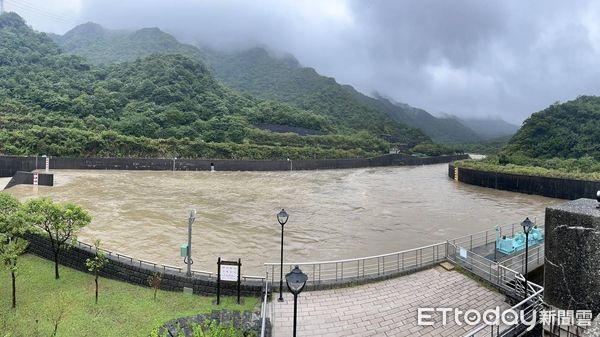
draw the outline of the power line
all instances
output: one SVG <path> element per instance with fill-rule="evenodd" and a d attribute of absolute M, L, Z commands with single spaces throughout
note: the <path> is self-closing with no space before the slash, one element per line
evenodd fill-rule
<path fill-rule="evenodd" d="M 15 0 L 6 0 L 8 4 L 12 7 L 14 7 L 20 11 L 33 15 L 53 20 L 54 21 L 65 24 L 75 24 L 78 22 L 74 20 L 65 16 L 58 15 L 45 10 L 20 1 L 18 2 Z"/>
<path fill-rule="evenodd" d="M 36 4 L 33 4 L 25 0 L 6 0 L 11 3 L 30 9 L 55 17 L 59 19 L 66 20 L 71 20 L 71 18 L 67 16 L 59 14 L 54 13 L 38 7 Z"/>

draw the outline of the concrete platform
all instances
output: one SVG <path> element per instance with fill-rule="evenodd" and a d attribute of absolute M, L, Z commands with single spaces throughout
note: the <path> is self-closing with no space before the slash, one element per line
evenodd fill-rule
<path fill-rule="evenodd" d="M 481 312 L 500 306 L 501 310 L 510 308 L 503 295 L 483 287 L 472 279 L 456 271 L 447 271 L 441 267 L 437 267 L 402 277 L 355 287 L 321 291 L 306 291 L 300 294 L 298 302 L 298 336 L 461 336 L 474 327 L 466 324 L 458 325 L 454 323 L 453 315 L 449 315 L 448 325 L 441 325 L 441 315 L 435 315 L 436 323 L 432 326 L 418 326 L 417 321 L 417 308 L 458 308 L 462 310 L 474 309 Z M 293 295 L 284 293 L 285 303 L 274 302 L 273 337 L 292 336 L 293 314 Z"/>
<path fill-rule="evenodd" d="M 0 178 L 0 191 L 4 190 L 5 187 L 11 179 L 11 177 L 6 177 L 8 178 Z"/>

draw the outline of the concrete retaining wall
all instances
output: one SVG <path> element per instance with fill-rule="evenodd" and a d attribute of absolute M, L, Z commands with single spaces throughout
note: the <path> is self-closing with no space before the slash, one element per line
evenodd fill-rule
<path fill-rule="evenodd" d="M 16 185 L 23 184 L 33 185 L 33 178 L 34 174 L 31 172 L 19 171 L 14 174 L 12 178 L 4 188 L 7 189 L 11 187 Z M 43 186 L 53 186 L 53 174 L 42 173 L 38 173 L 38 185 Z"/>
<path fill-rule="evenodd" d="M 216 171 L 271 171 L 302 170 L 333 169 L 359 168 L 381 166 L 423 165 L 449 162 L 468 158 L 468 155 L 457 155 L 421 158 L 403 154 L 391 154 L 370 158 L 310 160 L 226 160 L 192 159 L 127 158 L 78 158 L 56 157 L 50 159 L 50 169 L 91 169 L 114 170 L 166 170 L 189 171 L 201 171 L 210 170 L 212 163 Z M 45 158 L 38 157 L 37 166 L 35 157 L 0 156 L 0 177 L 12 176 L 18 171 L 31 171 L 35 169 L 43 169 L 45 164 Z"/>
<path fill-rule="evenodd" d="M 589 181 L 572 179 L 510 174 L 476 170 L 468 168 L 459 168 L 458 180 L 463 183 L 502 190 L 538 195 L 555 198 L 573 200 L 581 198 L 595 198 L 597 190 L 600 190 L 600 181 Z M 448 169 L 448 174 L 450 178 L 455 179 L 455 163 L 450 163 Z"/>
<path fill-rule="evenodd" d="M 188 277 L 183 273 L 163 269 L 159 267 L 153 267 L 149 264 L 143 264 L 136 260 L 123 259 L 112 254 L 108 255 L 109 263 L 100 273 L 101 276 L 134 284 L 148 287 L 148 278 L 157 272 L 162 274 L 161 290 L 182 292 L 184 287 L 193 288 L 194 294 L 207 295 L 215 295 L 217 290 L 216 278 L 196 276 Z M 93 249 L 86 249 L 78 247 L 72 247 L 68 250 L 59 252 L 59 264 L 81 271 L 88 272 L 85 265 L 86 259 L 94 256 Z M 53 261 L 54 257 L 50 241 L 40 235 L 28 233 L 25 238 L 30 242 L 28 252 L 46 259 Z M 262 291 L 262 281 L 243 281 L 241 287 L 241 295 L 246 296 L 260 296 Z M 221 282 L 221 295 L 237 295 L 237 284 L 230 282 Z"/>

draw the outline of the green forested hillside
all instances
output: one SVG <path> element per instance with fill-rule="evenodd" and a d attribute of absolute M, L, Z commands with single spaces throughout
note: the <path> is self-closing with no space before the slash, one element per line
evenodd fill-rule
<path fill-rule="evenodd" d="M 342 86 L 333 79 L 319 75 L 314 69 L 302 67 L 292 56 L 274 57 L 264 49 L 258 48 L 229 53 L 223 53 L 208 49 L 200 49 L 180 43 L 170 35 L 154 28 L 135 31 L 117 31 L 105 29 L 95 24 L 89 23 L 75 28 L 63 36 L 55 36 L 55 40 L 68 52 L 85 57 L 94 63 L 109 63 L 126 61 L 156 53 L 178 53 L 199 59 L 205 62 L 213 72 L 214 76 L 230 87 L 253 96 L 280 101 L 299 108 L 329 115 L 335 119 L 344 121 L 347 126 L 354 128 L 362 125 L 367 121 L 378 125 L 377 129 L 384 129 L 386 134 L 390 132 L 382 126 L 393 121 L 423 130 L 427 135 L 437 141 L 448 142 L 468 142 L 477 141 L 482 138 L 475 132 L 454 119 L 448 118 L 436 118 L 423 110 L 414 108 L 404 104 L 392 104 L 387 99 L 367 97 L 350 86 Z M 417 132 L 412 131 L 413 137 L 422 138 Z"/>
<path fill-rule="evenodd" d="M 364 156 L 387 152 L 390 143 L 383 140 L 383 133 L 390 141 L 418 143 L 428 138 L 400 124 L 366 119 L 361 125 L 337 121 L 333 115 L 307 111 L 272 101 L 259 99 L 237 93 L 220 84 L 200 61 L 179 55 L 155 55 L 134 61 L 110 65 L 92 66 L 82 57 L 64 54 L 48 36 L 32 31 L 19 16 L 13 13 L 0 15 L 0 152 L 12 154 L 37 154 L 91 156 L 159 156 L 245 158 L 311 158 Z M 278 125 L 315 130 L 319 135 L 301 136 L 295 133 L 276 133 L 254 127 L 260 125 Z"/>
<path fill-rule="evenodd" d="M 472 129 L 470 129 L 454 118 L 435 117 L 424 110 L 413 107 L 407 104 L 393 102 L 386 98 L 378 96 L 375 98 L 368 97 L 356 91 L 350 87 L 348 89 L 357 99 L 365 104 L 386 112 L 396 120 L 420 129 L 433 139 L 440 142 L 451 143 L 475 143 L 480 141 L 484 138 Z"/>
<path fill-rule="evenodd" d="M 405 104 L 397 104 L 381 97 L 372 98 L 357 91 L 351 86 L 338 84 L 334 79 L 319 75 L 314 69 L 303 67 L 291 56 L 278 58 L 271 55 L 263 48 L 255 48 L 244 51 L 231 53 L 221 53 L 209 50 L 204 50 L 209 65 L 214 71 L 217 77 L 233 88 L 260 97 L 277 100 L 302 108 L 311 110 L 318 109 L 328 109 L 334 113 L 354 113 L 359 121 L 362 111 L 373 113 L 377 112 L 389 116 L 396 121 L 420 129 L 435 141 L 444 142 L 472 142 L 482 139 L 479 135 L 459 122 L 453 119 L 436 118 L 424 110 L 415 108 Z"/>
<path fill-rule="evenodd" d="M 511 139 L 498 155 L 492 156 L 483 161 L 467 161 L 461 164 L 468 167 L 502 172 L 576 178 L 583 179 L 600 180 L 600 97 L 592 96 L 581 96 L 576 99 L 562 104 L 557 103 L 539 112 L 534 113 L 524 122 L 522 127 Z"/>
<path fill-rule="evenodd" d="M 136 31 L 121 31 L 107 30 L 91 22 L 77 27 L 62 36 L 53 36 L 54 40 L 58 43 L 69 53 L 82 56 L 96 64 L 108 64 L 129 61 L 155 54 L 181 54 L 208 64 L 214 75 L 228 85 L 231 85 L 225 78 L 220 76 L 216 60 L 221 57 L 215 53 L 180 43 L 170 35 L 155 28 L 143 29 Z M 325 91 L 321 92 L 307 100 L 305 104 L 294 104 L 291 100 L 269 95 L 261 95 L 233 86 L 231 87 L 256 97 L 280 101 L 324 117 L 332 124 L 337 126 L 339 131 L 350 132 L 357 130 L 364 130 L 377 137 L 393 143 L 406 143 L 411 145 L 430 140 L 422 132 L 394 120 L 386 114 L 375 110 L 357 106 L 350 101 L 341 99 L 337 94 Z M 301 97 L 301 93 L 281 87 L 280 92 L 287 92 L 290 96 Z M 225 63 L 230 61 L 224 58 L 220 61 Z M 307 87 L 311 83 L 305 83 Z"/>
<path fill-rule="evenodd" d="M 543 110 L 533 114 L 524 122 L 522 127 L 511 140 L 505 149 L 505 153 L 511 155 L 521 155 L 529 157 L 545 159 L 558 158 L 564 159 L 588 156 L 600 161 L 600 97 L 592 96 L 581 96 L 574 100 L 559 104 L 554 104 Z"/>
<path fill-rule="evenodd" d="M 512 136 L 519 130 L 519 126 L 505 121 L 501 119 L 487 118 L 462 118 L 454 117 L 462 124 L 473 130 L 477 130 L 477 133 L 487 140 L 495 140 Z"/>

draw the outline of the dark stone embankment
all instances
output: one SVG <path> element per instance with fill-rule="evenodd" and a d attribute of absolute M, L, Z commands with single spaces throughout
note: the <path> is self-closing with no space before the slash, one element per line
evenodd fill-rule
<path fill-rule="evenodd" d="M 215 277 L 197 275 L 190 277 L 176 270 L 163 268 L 159 265 L 111 253 L 107 255 L 109 262 L 98 274 L 104 277 L 122 281 L 141 286 L 148 287 L 148 278 L 156 273 L 161 275 L 162 280 L 159 289 L 182 292 L 184 287 L 193 289 L 193 294 L 206 295 L 215 295 L 217 291 L 217 283 Z M 62 250 L 59 254 L 59 264 L 84 272 L 87 272 L 86 259 L 93 258 L 95 252 L 93 247 L 74 246 L 67 250 Z M 28 233 L 24 237 L 30 242 L 27 252 L 52 261 L 54 257 L 51 244 L 49 240 L 37 234 Z M 241 296 L 260 296 L 263 288 L 263 282 L 259 280 L 242 280 L 241 289 Z M 221 294 L 230 296 L 237 295 L 237 285 L 233 282 L 221 282 Z"/>
<path fill-rule="evenodd" d="M 212 166 L 217 171 L 276 171 L 301 170 L 339 169 L 390 166 L 421 165 L 445 163 L 468 158 L 467 154 L 432 157 L 417 157 L 405 154 L 390 154 L 371 158 L 335 159 L 296 160 L 222 160 L 200 159 L 171 159 L 149 158 L 83 158 L 51 157 L 50 162 L 50 169 L 90 169 L 113 170 L 164 170 L 187 171 L 210 171 Z M 18 171 L 30 171 L 44 168 L 45 162 L 42 157 L 34 157 L 0 156 L 0 177 L 11 177 Z"/>
<path fill-rule="evenodd" d="M 572 200 L 583 198 L 595 198 L 597 190 L 600 190 L 600 181 L 591 181 L 571 179 L 511 174 L 477 170 L 469 168 L 458 167 L 458 181 L 468 184 L 484 187 L 515 192 L 538 195 L 554 198 Z M 455 179 L 455 163 L 450 163 L 448 169 L 448 174 L 450 178 Z"/>

